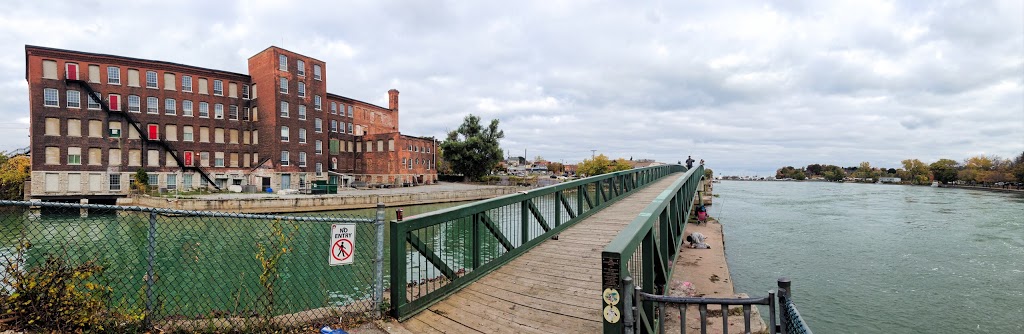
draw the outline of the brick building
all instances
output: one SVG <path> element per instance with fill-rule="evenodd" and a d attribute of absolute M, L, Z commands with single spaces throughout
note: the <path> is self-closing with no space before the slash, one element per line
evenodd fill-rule
<path fill-rule="evenodd" d="M 160 61 L 32 46 L 26 46 L 26 79 L 29 84 L 30 125 L 32 167 L 30 197 L 47 199 L 108 198 L 128 195 L 133 174 L 141 167 L 150 175 L 150 185 L 167 190 L 210 188 L 289 189 L 304 189 L 315 179 L 345 186 L 360 184 L 410 185 L 436 182 L 434 139 L 409 136 L 399 133 L 399 91 L 390 89 L 388 108 L 327 92 L 326 62 L 271 46 L 248 59 L 248 75 Z"/>

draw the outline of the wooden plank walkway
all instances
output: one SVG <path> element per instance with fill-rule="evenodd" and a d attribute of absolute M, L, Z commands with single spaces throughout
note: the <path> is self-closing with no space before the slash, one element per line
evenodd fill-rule
<path fill-rule="evenodd" d="M 597 333 L 602 331 L 600 256 L 605 246 L 659 194 L 680 176 L 675 173 L 619 201 L 562 232 L 557 240 L 548 240 L 449 297 L 402 323 L 405 329 L 414 333 Z"/>

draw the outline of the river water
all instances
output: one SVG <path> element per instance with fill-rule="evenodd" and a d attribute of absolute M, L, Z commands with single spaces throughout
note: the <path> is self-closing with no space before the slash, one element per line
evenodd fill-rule
<path fill-rule="evenodd" d="M 792 280 L 794 302 L 816 333 L 1024 333 L 1024 195 L 970 190 L 913 186 L 811 182 L 760 182 L 724 181 L 715 185 L 715 202 L 710 211 L 724 226 L 727 256 L 736 291 L 761 296 L 776 285 L 776 278 L 785 276 Z"/>

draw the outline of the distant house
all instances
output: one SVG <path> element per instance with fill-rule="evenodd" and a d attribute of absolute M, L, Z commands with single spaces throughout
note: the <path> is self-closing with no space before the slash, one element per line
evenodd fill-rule
<path fill-rule="evenodd" d="M 901 182 L 901 178 L 899 177 L 880 177 L 879 180 L 879 182 L 884 183 L 899 183 Z"/>

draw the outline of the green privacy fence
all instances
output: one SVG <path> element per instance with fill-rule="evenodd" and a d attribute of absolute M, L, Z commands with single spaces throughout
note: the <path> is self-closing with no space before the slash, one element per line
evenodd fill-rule
<path fill-rule="evenodd" d="M 548 238 L 556 236 L 559 232 L 640 188 L 684 168 L 676 164 L 623 171 L 601 175 L 447 209 L 408 219 L 402 222 L 392 221 L 390 225 L 390 265 L 391 271 L 390 292 L 393 315 L 400 320 L 406 319 L 504 264 Z"/>
<path fill-rule="evenodd" d="M 704 174 L 704 167 L 701 165 L 689 170 L 664 191 L 650 204 L 608 244 L 602 253 L 602 290 L 616 290 L 619 296 L 629 296 L 631 292 L 626 292 L 624 282 L 628 277 L 631 284 L 635 284 L 639 291 L 651 294 L 664 294 L 665 284 L 671 280 L 673 265 L 682 245 L 683 231 L 688 220 Z M 637 311 L 636 320 L 640 325 L 639 331 L 649 333 L 658 327 L 655 307 L 655 303 L 649 301 L 636 306 Z M 616 318 L 606 316 L 604 322 L 604 333 L 624 333 L 624 321 L 608 321 Z M 623 314 L 622 304 L 607 306 L 615 309 L 603 311 Z"/>
<path fill-rule="evenodd" d="M 282 327 L 335 323 L 340 318 L 371 315 L 379 310 L 383 284 L 383 205 L 378 207 L 377 217 L 363 217 L 334 214 L 327 216 L 291 216 L 255 215 L 64 203 L 0 201 L 0 297 L 7 298 L 28 288 L 15 282 L 15 278 L 26 280 L 33 274 L 45 274 L 48 266 L 76 267 L 85 264 L 101 269 L 83 282 L 68 281 L 79 289 L 101 287 L 108 290 L 100 294 L 104 315 L 163 329 L 227 328 L 242 331 L 254 324 Z M 355 229 L 353 264 L 329 266 L 332 225 L 353 224 Z M 19 327 L 30 326 L 12 305 L 0 306 L 0 317 Z"/>

